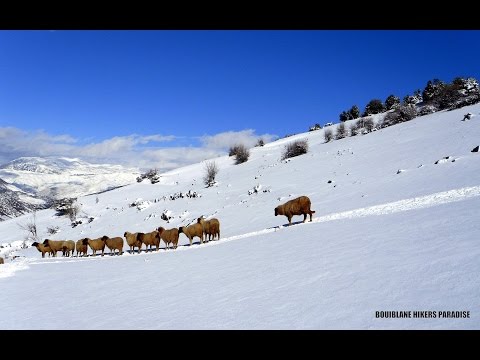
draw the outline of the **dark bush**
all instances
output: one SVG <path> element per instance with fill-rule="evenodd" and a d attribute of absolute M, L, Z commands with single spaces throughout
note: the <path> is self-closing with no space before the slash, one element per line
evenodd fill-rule
<path fill-rule="evenodd" d="M 237 144 L 235 145 L 230 147 L 229 150 L 229 156 L 233 156 L 236 155 L 238 150 L 241 145 Z"/>
<path fill-rule="evenodd" d="M 383 120 L 382 124 L 382 128 L 390 126 L 411 120 L 417 116 L 416 110 L 414 106 L 402 106 L 392 112 L 387 114 Z"/>
<path fill-rule="evenodd" d="M 286 145 L 284 151 L 282 155 L 282 160 L 283 160 L 305 154 L 308 152 L 308 142 L 307 138 L 302 140 L 296 140 Z"/>
<path fill-rule="evenodd" d="M 242 144 L 240 145 L 238 145 L 238 146 L 235 153 L 235 164 L 237 165 L 246 162 L 248 159 L 250 154 L 249 149 L 248 149 Z"/>
<path fill-rule="evenodd" d="M 423 106 L 418 110 L 418 116 L 422 116 L 430 114 L 435 112 L 439 110 L 438 109 L 434 104 L 431 104 Z"/>
<path fill-rule="evenodd" d="M 260 138 L 257 142 L 255 146 L 256 147 L 263 147 L 265 144 L 264 140 L 261 138 Z"/>

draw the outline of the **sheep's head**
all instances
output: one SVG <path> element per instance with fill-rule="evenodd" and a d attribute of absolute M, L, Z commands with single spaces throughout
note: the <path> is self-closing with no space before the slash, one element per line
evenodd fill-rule
<path fill-rule="evenodd" d="M 123 236 L 126 237 L 127 237 L 128 232 L 125 232 Z"/>
<path fill-rule="evenodd" d="M 179 230 L 178 229 L 179 233 L 184 233 L 183 229 L 184 231 L 184 227 L 183 226 L 178 228 L 180 229 Z"/>
<path fill-rule="evenodd" d="M 100 239 L 105 242 L 105 241 L 109 239 L 109 237 L 108 236 L 104 236 Z"/>
<path fill-rule="evenodd" d="M 82 240 L 82 244 L 84 245 L 88 245 L 88 242 L 89 238 L 85 238 L 83 239 Z"/>
<path fill-rule="evenodd" d="M 275 210 L 275 216 L 279 215 L 278 214 L 278 207 L 276 207 Z"/>
<path fill-rule="evenodd" d="M 45 239 L 43 243 L 43 245 L 48 245 L 48 243 L 49 239 Z"/>
<path fill-rule="evenodd" d="M 165 228 L 161 227 L 160 226 L 157 230 L 159 234 L 162 234 L 165 230 Z"/>
<path fill-rule="evenodd" d="M 38 242 L 34 242 L 33 244 L 32 242 L 32 246 L 38 247 L 39 243 Z"/>
<path fill-rule="evenodd" d="M 203 215 L 197 219 L 197 223 L 203 224 L 202 223 L 204 222 L 205 218 L 204 219 Z"/>

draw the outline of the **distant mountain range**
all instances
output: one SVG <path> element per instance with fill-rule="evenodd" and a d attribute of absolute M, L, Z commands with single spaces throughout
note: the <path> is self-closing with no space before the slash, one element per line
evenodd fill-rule
<path fill-rule="evenodd" d="M 109 190 L 135 182 L 136 177 L 140 174 L 140 170 L 135 168 L 127 168 L 120 165 L 102 164 L 92 164 L 76 158 L 56 157 L 21 157 L 0 166 L 0 220 L 17 216 L 37 208 L 44 208 L 50 199 L 58 199 L 68 197 L 77 197 Z"/>

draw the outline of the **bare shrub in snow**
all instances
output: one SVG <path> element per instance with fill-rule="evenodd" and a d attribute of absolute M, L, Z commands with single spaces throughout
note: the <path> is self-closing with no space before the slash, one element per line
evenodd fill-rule
<path fill-rule="evenodd" d="M 358 122 L 356 123 L 351 124 L 349 129 L 350 131 L 350 136 L 354 136 L 358 135 L 358 134 L 360 130 L 358 127 Z"/>
<path fill-rule="evenodd" d="M 371 132 L 374 128 L 375 127 L 374 124 L 373 119 L 370 117 L 366 117 L 363 121 L 363 127 L 367 132 Z"/>
<path fill-rule="evenodd" d="M 235 158 L 235 164 L 237 165 L 243 163 L 247 161 L 250 155 L 250 153 L 248 149 L 242 144 L 237 146 L 239 147 L 236 149 Z"/>
<path fill-rule="evenodd" d="M 283 160 L 301 155 L 306 154 L 308 151 L 308 141 L 307 139 L 304 139 L 300 140 L 296 140 L 286 145 L 281 158 Z"/>
<path fill-rule="evenodd" d="M 237 153 L 239 149 L 242 145 L 238 144 L 234 144 L 236 145 L 230 147 L 229 150 L 229 156 L 235 156 Z"/>
<path fill-rule="evenodd" d="M 20 229 L 26 232 L 23 243 L 22 244 L 22 248 L 27 248 L 26 241 L 35 242 L 40 242 L 40 239 L 38 235 L 36 221 L 36 214 L 35 210 L 32 214 L 32 217 L 27 223 L 23 224 L 18 224 L 18 225 Z"/>
<path fill-rule="evenodd" d="M 47 227 L 47 232 L 49 235 L 53 235 L 59 232 L 59 227 L 57 226 L 50 226 L 52 227 Z"/>
<path fill-rule="evenodd" d="M 340 123 L 337 127 L 336 133 L 335 137 L 337 140 L 345 138 L 347 135 L 346 128 L 344 123 Z"/>
<path fill-rule="evenodd" d="M 325 129 L 324 134 L 325 141 L 328 142 L 332 140 L 333 138 L 333 133 L 331 129 Z"/>
<path fill-rule="evenodd" d="M 204 169 L 205 173 L 203 179 L 204 185 L 205 183 L 206 187 L 210 187 L 214 185 L 215 183 L 215 178 L 219 171 L 219 169 L 214 160 L 209 162 L 206 162 L 205 165 Z"/>
<path fill-rule="evenodd" d="M 81 209 L 81 207 L 79 204 L 75 203 L 73 203 L 67 210 L 67 215 L 70 220 L 70 221 L 74 222 Z"/>
<path fill-rule="evenodd" d="M 263 147 L 265 144 L 264 140 L 261 138 L 260 138 L 257 142 L 255 146 L 256 147 Z"/>

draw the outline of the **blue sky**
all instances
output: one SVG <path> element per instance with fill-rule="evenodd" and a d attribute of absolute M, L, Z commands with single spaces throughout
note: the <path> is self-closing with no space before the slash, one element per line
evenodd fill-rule
<path fill-rule="evenodd" d="M 384 99 L 392 93 L 401 97 L 425 86 L 428 80 L 434 78 L 450 81 L 456 76 L 471 76 L 480 79 L 479 55 L 480 31 L 316 31 L 0 31 L 0 141 L 5 143 L 0 153 L 0 163 L 19 156 L 52 155 L 84 155 L 91 160 L 137 163 L 134 155 L 156 150 L 157 155 L 149 160 L 152 164 L 168 154 L 188 149 L 192 154 L 189 162 L 220 154 L 228 144 L 238 139 L 248 142 L 263 135 L 267 138 L 306 131 L 314 123 L 338 122 L 338 114 L 356 104 L 362 109 L 371 98 Z M 6 143 L 7 138 L 32 139 L 28 145 Z M 128 159 L 117 156 L 122 152 L 129 153 Z"/>

